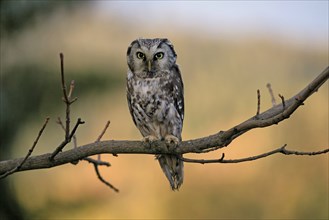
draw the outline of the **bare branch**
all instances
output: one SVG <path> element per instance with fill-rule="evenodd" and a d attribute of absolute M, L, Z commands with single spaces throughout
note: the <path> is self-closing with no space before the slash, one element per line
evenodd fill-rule
<path fill-rule="evenodd" d="M 98 166 L 98 165 L 101 166 L 106 166 L 108 167 L 112 165 L 110 163 L 105 161 L 97 160 L 87 157 L 88 158 L 84 158 L 81 160 L 83 160 Z"/>
<path fill-rule="evenodd" d="M 251 161 L 267 157 L 274 154 L 280 153 L 286 155 L 306 155 L 310 156 L 322 154 L 327 153 L 329 152 L 329 148 L 320 151 L 312 152 L 290 151 L 292 150 L 286 150 L 286 144 L 281 147 L 271 151 L 258 155 L 245 158 L 237 159 L 230 159 L 228 160 L 224 159 L 225 155 L 223 152 L 221 159 L 213 159 L 209 160 L 201 159 L 192 159 L 181 157 L 180 159 L 184 161 L 184 162 L 195 163 L 199 163 L 203 164 L 208 163 L 238 163 Z"/>
<path fill-rule="evenodd" d="M 7 176 L 12 174 L 18 171 L 23 165 L 30 156 L 31 155 L 39 140 L 45 128 L 49 121 L 49 117 L 47 117 L 45 121 L 36 138 L 32 146 L 29 150 L 27 154 L 23 160 L 19 163 L 19 165 L 14 168 L 13 169 L 6 172 L 2 175 L 0 175 L 0 179 L 7 177 Z"/>
<path fill-rule="evenodd" d="M 107 167 L 111 166 L 110 163 L 104 161 L 96 160 L 86 157 L 88 158 L 84 158 L 83 160 L 88 161 L 88 162 L 93 164 L 94 166 L 95 171 L 98 178 L 101 182 L 108 186 L 116 192 L 120 192 L 118 191 L 120 190 L 115 187 L 110 183 L 103 178 L 100 173 L 99 170 L 98 166 L 109 166 Z"/>
<path fill-rule="evenodd" d="M 66 103 L 69 103 L 69 101 L 66 90 L 66 87 L 64 75 L 64 57 L 63 53 L 60 53 L 60 63 L 61 77 L 61 81 L 63 94 L 63 98 Z"/>
<path fill-rule="evenodd" d="M 109 163 L 105 161 L 101 161 L 100 157 L 100 153 L 98 156 L 98 160 L 95 160 L 89 157 L 81 159 L 90 163 L 96 164 L 102 166 L 111 166 L 110 163 Z M 110 121 L 108 121 L 106 125 L 101 134 L 96 141 L 98 143 L 104 134 L 110 123 Z M 74 135 L 72 136 L 73 140 L 74 148 L 77 148 L 77 140 L 76 135 Z M 65 132 L 65 130 L 64 126 L 60 118 L 59 116 L 57 122 Z M 72 161 L 71 163 L 75 165 L 78 164 L 78 161 Z"/>
<path fill-rule="evenodd" d="M 64 131 L 65 133 L 65 128 L 62 122 L 60 117 L 58 117 L 57 121 L 55 122 L 59 124 Z M 77 140 L 76 135 L 74 135 L 72 136 L 73 142 L 74 149 L 75 148 L 77 148 Z M 75 161 L 71 161 L 71 164 L 76 165 L 80 162 L 77 160 Z"/>
<path fill-rule="evenodd" d="M 95 143 L 98 143 L 101 139 L 105 133 L 110 124 L 110 121 L 108 120 L 104 128 L 99 136 L 96 140 Z M 101 154 L 98 154 L 98 161 L 102 160 L 101 159 Z"/>
<path fill-rule="evenodd" d="M 120 191 L 116 188 L 110 183 L 103 178 L 100 173 L 98 167 L 99 163 L 102 163 L 101 158 L 101 154 L 98 154 L 98 160 L 93 162 L 96 174 L 99 180 L 108 186 L 116 192 L 118 192 Z M 104 128 L 101 133 L 98 137 L 95 142 L 96 143 L 100 142 L 101 139 L 105 133 L 110 124 L 110 120 L 109 122 L 108 120 Z M 89 159 L 91 158 L 87 158 L 85 159 Z M 90 159 L 89 162 L 91 162 Z"/>
<path fill-rule="evenodd" d="M 64 75 L 64 57 L 63 53 L 60 53 L 60 62 L 61 76 L 61 80 L 63 95 L 63 100 L 66 106 L 66 121 L 65 128 L 59 117 L 57 123 L 59 123 L 65 131 L 65 138 L 63 142 L 59 145 L 49 158 L 49 160 L 54 160 L 55 156 L 60 152 L 61 152 L 64 147 L 69 143 L 71 142 L 72 137 L 75 139 L 74 135 L 79 125 L 84 124 L 84 123 L 79 117 L 76 124 L 71 132 L 70 131 L 70 105 L 78 99 L 76 98 L 72 99 L 71 101 L 71 96 L 73 92 L 75 85 L 74 80 L 71 81 L 70 87 L 69 94 L 67 94 L 66 85 Z"/>
<path fill-rule="evenodd" d="M 258 88 L 257 93 L 257 109 L 256 116 L 257 118 L 260 112 L 260 91 Z"/>
<path fill-rule="evenodd" d="M 209 160 L 203 159 L 193 159 L 187 158 L 180 156 L 179 159 L 185 162 L 190 163 L 198 163 L 202 164 L 211 163 L 222 163 L 222 161 L 224 161 L 225 154 L 223 152 L 222 155 L 219 159 L 213 159 Z"/>
<path fill-rule="evenodd" d="M 79 125 L 86 123 L 80 119 L 82 118 L 78 118 L 77 122 L 76 123 L 69 136 L 69 142 L 70 142 L 76 131 Z"/>
<path fill-rule="evenodd" d="M 65 128 L 62 122 L 60 117 L 59 116 L 56 122 L 61 126 L 61 127 L 64 131 L 65 133 Z M 72 137 L 73 141 L 73 145 L 75 149 L 77 146 L 77 139 L 75 133 Z"/>
<path fill-rule="evenodd" d="M 329 148 L 319 151 L 311 152 L 305 152 L 297 151 L 287 150 L 284 148 L 279 152 L 286 155 L 301 155 L 301 156 L 305 155 L 312 156 L 322 154 L 328 153 L 329 152 Z"/>
<path fill-rule="evenodd" d="M 110 183 L 103 178 L 100 173 L 98 167 L 100 165 L 110 166 L 110 163 L 103 161 L 101 161 L 100 154 L 98 156 L 98 160 L 94 160 L 94 159 L 88 157 L 83 159 L 83 160 L 88 161 L 88 162 L 93 164 L 94 166 L 95 171 L 98 178 L 98 179 L 106 185 L 108 186 L 116 192 L 119 192 L 119 190 Z M 109 127 L 110 121 L 107 121 L 107 122 L 104 128 L 101 133 L 96 140 L 95 143 L 98 143 L 101 139 L 105 133 L 108 127 Z"/>
<path fill-rule="evenodd" d="M 65 128 L 60 117 L 58 117 L 56 123 L 59 124 L 64 131 L 65 133 Z"/>
<path fill-rule="evenodd" d="M 268 82 L 267 87 L 268 88 L 271 98 L 272 106 L 275 106 L 276 104 L 276 100 L 274 96 L 273 91 L 271 87 L 271 84 L 269 83 Z"/>
<path fill-rule="evenodd" d="M 95 143 L 96 141 L 96 143 L 100 141 L 105 133 L 110 124 L 110 120 L 109 122 L 108 120 L 104 128 L 99 136 L 96 140 Z"/>
<path fill-rule="evenodd" d="M 61 152 L 64 147 L 70 142 L 71 142 L 71 140 L 75 133 L 79 125 L 86 123 L 80 119 L 82 118 L 78 118 L 78 119 L 73 129 L 66 140 L 66 137 L 65 139 L 56 149 L 51 155 L 49 158 L 50 160 L 54 160 L 55 156 L 60 152 Z"/>
<path fill-rule="evenodd" d="M 319 87 L 327 81 L 329 76 L 329 67 L 328 67 L 310 83 L 296 95 L 285 101 L 285 108 L 283 111 L 283 103 L 279 104 L 271 108 L 264 112 L 259 114 L 257 118 L 255 116 L 225 131 L 221 131 L 215 134 L 205 137 L 192 140 L 183 141 L 174 149 L 168 149 L 166 143 L 162 141 L 156 141 L 150 145 L 152 147 L 147 146 L 141 141 L 121 141 L 111 140 L 88 144 L 78 147 L 78 148 L 65 151 L 57 155 L 56 160 L 51 161 L 48 159 L 51 155 L 50 153 L 41 155 L 29 157 L 21 167 L 19 171 L 28 170 L 47 168 L 57 166 L 72 162 L 70 161 L 80 160 L 89 156 L 100 154 L 174 154 L 197 153 L 201 153 L 225 147 L 230 144 L 233 140 L 246 132 L 255 128 L 260 128 L 270 126 L 278 123 L 290 117 L 298 107 L 300 107 L 306 99 L 319 89 Z M 0 161 L 0 175 L 14 168 L 20 163 L 22 159 L 11 159 L 13 160 Z M 324 153 L 328 153 L 327 149 L 322 152 Z M 288 151 L 286 152 L 290 153 L 293 151 Z"/>
<path fill-rule="evenodd" d="M 104 179 L 102 177 L 99 172 L 98 165 L 94 163 L 94 165 L 95 171 L 99 180 L 108 186 L 116 192 L 119 192 L 119 189 L 118 189 L 112 185 L 112 184 L 108 182 Z"/>
<path fill-rule="evenodd" d="M 109 163 L 105 161 L 101 161 L 100 154 L 98 156 L 98 160 L 93 159 L 89 157 L 83 158 L 82 160 L 86 161 L 93 164 L 95 169 L 96 174 L 98 178 L 102 182 L 108 186 L 116 192 L 118 192 L 120 191 L 102 177 L 99 171 L 98 166 L 107 166 L 107 167 L 111 166 L 110 163 Z M 95 142 L 96 143 L 100 141 L 102 137 L 105 133 L 108 127 L 109 127 L 110 121 L 107 121 L 107 122 L 104 128 L 99 136 Z M 73 135 L 72 138 L 73 138 L 74 148 L 78 147 L 77 146 L 77 140 L 75 135 Z M 64 126 L 60 118 L 58 118 L 57 123 L 61 125 L 61 127 L 65 130 Z M 74 165 L 77 165 L 79 161 L 77 160 L 73 161 L 70 162 Z"/>
<path fill-rule="evenodd" d="M 70 84 L 70 88 L 68 96 L 69 101 L 70 100 L 75 86 L 75 82 L 73 79 Z"/>
<path fill-rule="evenodd" d="M 282 102 L 282 107 L 284 111 L 285 108 L 285 100 L 283 95 L 279 94 L 279 96 Z"/>
<path fill-rule="evenodd" d="M 70 102 L 67 94 L 64 72 L 64 57 L 63 53 L 60 53 L 60 64 L 61 76 L 61 80 L 63 95 L 63 101 L 65 102 L 66 106 L 66 120 L 65 133 L 65 137 L 66 141 L 69 137 L 70 129 Z"/>

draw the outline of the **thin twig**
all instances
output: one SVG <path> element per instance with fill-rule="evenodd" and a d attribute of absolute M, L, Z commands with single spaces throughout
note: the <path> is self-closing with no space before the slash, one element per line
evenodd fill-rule
<path fill-rule="evenodd" d="M 103 165 L 110 166 L 110 163 L 105 162 L 101 161 L 101 157 L 99 153 L 98 155 L 98 160 L 95 160 L 91 158 L 84 158 L 84 160 L 89 161 L 87 162 L 93 163 L 95 170 L 97 176 L 99 180 L 108 186 L 116 192 L 119 192 L 119 190 L 110 183 L 103 178 L 100 173 L 98 167 L 99 165 Z M 100 142 L 101 139 L 105 133 L 110 124 L 110 120 L 109 122 L 108 120 L 104 128 L 101 133 L 98 137 L 95 142 L 96 143 Z"/>
<path fill-rule="evenodd" d="M 73 129 L 69 135 L 67 140 L 66 138 L 56 149 L 51 155 L 49 158 L 50 160 L 54 160 L 55 156 L 60 152 L 61 152 L 64 147 L 70 142 L 76 131 L 79 125 L 86 123 L 80 119 L 82 118 L 78 118 L 78 119 Z"/>
<path fill-rule="evenodd" d="M 109 163 L 105 161 L 101 161 L 100 157 L 98 157 L 98 160 L 95 160 L 91 158 L 87 157 L 88 158 L 83 158 L 82 160 L 92 163 L 96 163 L 97 165 L 101 165 L 110 166 L 110 163 Z M 72 138 L 73 138 L 73 142 L 74 148 L 77 148 L 77 140 L 76 135 L 73 135 Z M 109 125 L 109 120 L 108 122 L 102 133 L 97 140 L 100 141 L 105 132 L 105 131 Z M 64 125 L 63 124 L 60 118 L 61 117 L 58 117 L 57 122 L 62 128 L 65 131 Z M 71 164 L 77 165 L 79 161 L 78 160 L 70 162 L 73 163 Z M 100 156 L 100 155 L 101 154 L 97 155 Z"/>
<path fill-rule="evenodd" d="M 73 79 L 70 84 L 70 88 L 68 96 L 69 101 L 70 100 L 75 86 L 75 82 Z"/>
<path fill-rule="evenodd" d="M 73 91 L 75 87 L 75 82 L 73 79 L 70 84 L 70 88 L 68 96 L 69 101 L 70 105 L 76 101 L 77 101 L 78 98 L 76 97 L 72 99 L 71 98 L 71 97 L 73 93 Z"/>
<path fill-rule="evenodd" d="M 86 123 L 80 119 L 82 118 L 78 118 L 78 119 L 75 125 L 70 134 L 69 138 L 69 142 L 70 142 L 77 129 L 79 125 Z"/>
<path fill-rule="evenodd" d="M 77 140 L 76 135 L 74 135 L 72 136 L 73 142 L 73 147 L 75 150 L 78 146 L 77 145 Z M 74 165 L 77 165 L 79 162 L 79 160 L 74 161 L 70 162 Z"/>
<path fill-rule="evenodd" d="M 77 148 L 77 139 L 75 133 L 72 137 L 73 141 L 73 144 L 74 148 Z M 59 116 L 56 122 L 57 123 L 61 126 L 61 127 L 65 132 L 65 128 L 62 122 L 60 117 Z"/>
<path fill-rule="evenodd" d="M 106 166 L 108 167 L 112 165 L 110 163 L 105 161 L 97 160 L 87 157 L 88 158 L 85 158 L 81 159 L 90 163 L 92 163 L 96 165 L 102 166 Z"/>
<path fill-rule="evenodd" d="M 285 110 L 285 100 L 283 95 L 279 94 L 278 96 L 279 96 L 282 102 L 283 110 Z"/>
<path fill-rule="evenodd" d="M 280 153 L 286 155 L 308 155 L 310 156 L 322 154 L 329 152 L 329 148 L 320 151 L 312 152 L 306 152 L 287 150 L 286 148 L 287 144 L 283 145 L 283 146 L 271 151 L 261 154 L 258 155 L 245 158 L 237 159 L 230 159 L 228 160 L 224 159 L 225 156 L 223 152 L 221 159 L 213 159 L 209 160 L 201 159 L 192 159 L 181 157 L 180 159 L 185 162 L 192 163 L 199 163 L 203 164 L 208 163 L 238 163 L 256 160 L 262 158 L 278 153 Z"/>
<path fill-rule="evenodd" d="M 63 101 L 65 102 L 66 106 L 66 117 L 65 134 L 65 139 L 66 141 L 69 137 L 70 131 L 70 104 L 71 104 L 68 97 L 66 87 L 64 71 L 64 57 L 63 53 L 60 53 L 60 61 L 61 79 L 61 83 L 63 94 Z"/>
<path fill-rule="evenodd" d="M 50 118 L 48 117 L 47 117 L 34 142 L 32 146 L 29 150 L 27 154 L 23 160 L 22 160 L 18 166 L 11 170 L 7 172 L 2 175 L 0 175 L 0 179 L 7 177 L 7 176 L 12 174 L 19 170 L 26 161 L 29 158 L 37 144 L 45 128 L 48 123 Z"/>
<path fill-rule="evenodd" d="M 119 192 L 119 189 L 118 189 L 112 185 L 112 184 L 108 182 L 104 179 L 103 178 L 100 174 L 98 167 L 99 166 L 95 163 L 93 163 L 95 170 L 97 176 L 99 180 L 108 186 L 116 192 Z"/>
<path fill-rule="evenodd" d="M 95 142 L 96 143 L 100 141 L 104 135 L 110 124 L 110 121 L 108 120 L 104 128 L 101 133 L 98 137 Z"/>
<path fill-rule="evenodd" d="M 75 142 L 76 140 L 74 135 L 79 125 L 84 124 L 84 123 L 79 117 L 72 131 L 70 133 L 70 105 L 78 99 L 76 98 L 72 99 L 71 101 L 71 96 L 75 87 L 74 80 L 71 81 L 70 87 L 69 94 L 67 94 L 64 71 L 64 57 L 63 53 L 60 53 L 60 62 L 61 78 L 61 82 L 63 94 L 63 100 L 66 106 L 66 121 L 65 128 L 59 117 L 57 123 L 59 123 L 65 131 L 65 138 L 63 142 L 59 145 L 49 158 L 52 162 L 53 161 L 56 155 L 60 152 L 61 152 L 64 147 L 70 142 L 71 142 L 72 137 L 73 138 Z"/>
<path fill-rule="evenodd" d="M 271 98 L 272 106 L 275 106 L 276 105 L 276 101 L 273 91 L 271 87 L 271 84 L 269 83 L 266 85 L 269 91 Z"/>
<path fill-rule="evenodd" d="M 62 122 L 60 117 L 59 116 L 56 122 L 58 124 L 59 124 L 64 131 L 65 133 L 65 128 Z M 73 144 L 74 148 L 77 148 L 77 140 L 76 135 L 73 135 Z M 71 161 L 71 164 L 76 165 L 79 163 L 79 160 L 74 160 L 76 161 Z"/>
<path fill-rule="evenodd" d="M 69 101 L 66 90 L 66 87 L 64 75 L 64 57 L 63 53 L 60 53 L 60 62 L 61 78 L 61 82 L 63 94 L 63 98 L 66 103 L 69 103 Z"/>
<path fill-rule="evenodd" d="M 258 88 L 257 93 L 257 108 L 256 117 L 259 115 L 260 111 L 260 91 Z"/>
<path fill-rule="evenodd" d="M 110 121 L 108 120 L 104 128 L 99 136 L 96 140 L 95 143 L 99 142 L 105 133 L 110 124 Z M 98 154 L 97 159 L 98 157 L 98 161 L 101 161 L 101 154 Z"/>
<path fill-rule="evenodd" d="M 74 148 L 77 148 L 77 140 L 76 135 L 73 135 L 72 140 L 73 138 L 73 144 Z"/>
<path fill-rule="evenodd" d="M 329 152 L 329 148 L 327 149 L 322 150 L 313 152 L 309 152 L 295 151 L 285 149 L 285 147 L 283 147 L 280 152 L 281 153 L 285 155 L 292 155 L 305 156 L 303 155 L 312 156 L 322 154 L 328 153 Z"/>
<path fill-rule="evenodd" d="M 59 124 L 64 131 L 65 133 L 65 128 L 62 122 L 60 117 L 58 117 L 56 123 Z"/>
<path fill-rule="evenodd" d="M 108 167 L 112 165 L 110 163 L 105 161 L 101 161 L 100 157 L 100 153 L 98 156 L 98 160 L 93 159 L 88 157 L 81 159 L 83 160 L 93 164 L 95 169 L 96 174 L 99 180 L 112 189 L 116 192 L 119 192 L 119 190 L 110 183 L 103 178 L 100 173 L 99 170 L 98 166 L 106 166 Z M 110 121 L 107 121 L 107 122 L 104 128 L 101 133 L 96 140 L 95 143 L 99 142 L 105 133 L 108 127 L 109 127 Z M 73 138 L 74 145 L 74 148 L 76 148 L 76 136 L 74 134 L 69 136 Z M 63 123 L 62 123 L 60 118 L 59 117 L 57 123 L 60 124 L 63 129 L 64 129 Z M 73 163 L 74 165 L 78 164 L 78 160 L 70 162 Z M 76 130 L 77 126 L 72 130 L 72 132 Z"/>

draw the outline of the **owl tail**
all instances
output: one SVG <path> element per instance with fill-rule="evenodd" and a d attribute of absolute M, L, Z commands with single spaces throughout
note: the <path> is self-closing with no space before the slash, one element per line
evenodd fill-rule
<path fill-rule="evenodd" d="M 157 158 L 161 167 L 163 171 L 170 183 L 172 190 L 178 190 L 181 185 L 182 185 L 183 181 L 184 174 L 183 171 L 183 161 L 178 158 L 177 156 L 171 155 L 159 155 L 155 158 Z"/>

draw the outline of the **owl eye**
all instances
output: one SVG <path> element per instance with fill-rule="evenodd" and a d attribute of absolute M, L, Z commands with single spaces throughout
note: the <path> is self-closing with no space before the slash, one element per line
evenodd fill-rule
<path fill-rule="evenodd" d="M 163 52 L 159 52 L 157 53 L 156 53 L 154 57 L 156 57 L 154 58 L 159 60 L 163 58 L 164 57 L 164 53 Z"/>
<path fill-rule="evenodd" d="M 137 52 L 136 55 L 138 59 L 144 59 L 145 57 L 145 55 L 141 52 Z"/>

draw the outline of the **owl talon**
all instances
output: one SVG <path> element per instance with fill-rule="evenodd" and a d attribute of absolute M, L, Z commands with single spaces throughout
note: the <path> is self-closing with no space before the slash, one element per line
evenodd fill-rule
<path fill-rule="evenodd" d="M 151 143 L 158 140 L 158 138 L 152 135 L 148 135 L 148 136 L 143 137 L 143 142 L 147 142 Z"/>
<path fill-rule="evenodd" d="M 165 141 L 167 145 L 170 150 L 174 149 L 178 146 L 179 140 L 178 138 L 172 135 L 168 135 L 165 137 Z"/>
<path fill-rule="evenodd" d="M 173 144 L 178 145 L 179 141 L 180 140 L 176 137 L 172 135 L 167 135 L 165 138 L 166 143 L 169 144 Z"/>
<path fill-rule="evenodd" d="M 145 144 L 146 147 L 150 148 L 153 142 L 157 141 L 158 140 L 157 137 L 156 137 L 152 135 L 150 135 L 143 137 L 143 140 L 142 140 Z"/>

